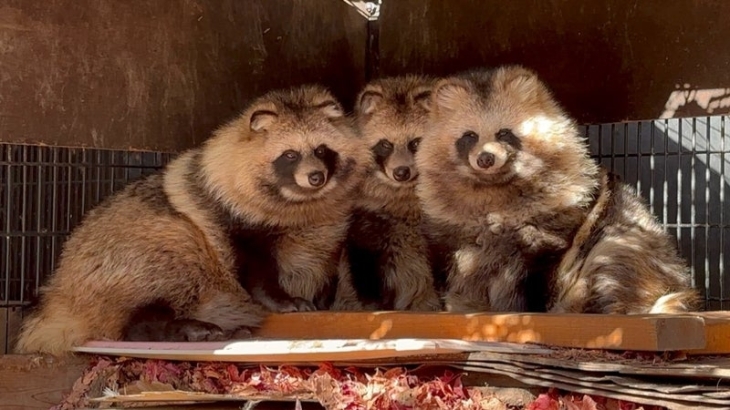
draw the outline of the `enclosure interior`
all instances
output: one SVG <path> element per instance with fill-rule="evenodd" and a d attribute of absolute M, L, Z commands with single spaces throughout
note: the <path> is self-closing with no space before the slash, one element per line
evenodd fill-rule
<path fill-rule="evenodd" d="M 637 188 L 661 222 L 677 239 L 682 254 L 692 265 L 694 285 L 702 292 L 707 310 L 725 309 L 730 297 L 730 283 L 722 271 L 728 263 L 730 206 L 724 201 L 729 177 L 726 171 L 730 157 L 730 27 L 723 17 L 730 15 L 729 1 L 593 1 L 383 0 L 377 20 L 370 21 L 342 0 L 190 0 L 170 2 L 120 2 L 109 0 L 61 0 L 52 2 L 0 1 L 0 353 L 9 351 L 23 315 L 20 311 L 53 268 L 66 237 L 91 207 L 129 181 L 160 168 L 176 153 L 201 143 L 216 126 L 233 117 L 251 99 L 270 89 L 311 82 L 325 84 L 350 110 L 356 92 L 370 78 L 415 72 L 442 75 L 477 66 L 518 63 L 536 70 L 587 135 L 593 156 Z"/>

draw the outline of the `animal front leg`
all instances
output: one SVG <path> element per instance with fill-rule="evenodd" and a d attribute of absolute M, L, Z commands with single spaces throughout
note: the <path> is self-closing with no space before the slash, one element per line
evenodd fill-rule
<path fill-rule="evenodd" d="M 448 275 L 445 299 L 446 310 L 452 312 L 470 312 L 489 311 L 491 307 L 489 296 L 489 279 L 493 273 L 489 266 L 483 259 L 483 249 L 475 246 L 461 248 L 452 255 L 453 260 Z"/>
<path fill-rule="evenodd" d="M 540 229 L 533 225 L 525 225 L 517 230 L 520 242 L 524 249 L 529 253 L 534 253 L 550 251 L 551 252 L 556 252 L 564 250 L 568 247 L 568 243 L 564 238 L 545 230 Z"/>
<path fill-rule="evenodd" d="M 246 286 L 254 300 L 262 305 L 270 311 L 278 313 L 284 313 L 302 311 L 312 311 L 317 310 L 315 305 L 311 302 L 301 297 L 293 297 L 286 292 L 281 286 L 279 282 L 280 276 L 275 258 L 266 258 L 252 257 L 247 261 L 246 266 L 245 278 Z"/>
<path fill-rule="evenodd" d="M 267 275 L 267 277 L 259 277 L 249 282 L 249 288 L 253 298 L 267 309 L 273 312 L 283 313 L 303 311 L 313 311 L 317 310 L 316 306 L 311 302 L 301 297 L 293 297 L 287 294 L 281 287 L 278 282 L 278 278 Z"/>
<path fill-rule="evenodd" d="M 194 319 L 182 318 L 177 318 L 172 308 L 158 304 L 150 304 L 137 309 L 122 332 L 122 340 L 133 341 L 211 341 L 224 340 L 225 332 L 215 324 Z"/>

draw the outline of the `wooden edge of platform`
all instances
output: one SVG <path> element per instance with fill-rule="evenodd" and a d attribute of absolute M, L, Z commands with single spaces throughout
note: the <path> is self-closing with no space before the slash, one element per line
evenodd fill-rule
<path fill-rule="evenodd" d="M 705 319 L 698 314 L 670 315 L 631 315 L 520 313 L 516 314 L 496 314 L 480 313 L 472 314 L 393 312 L 328 312 L 274 314 L 268 317 L 254 336 L 265 338 L 284 339 L 386 339 L 410 338 L 433 339 L 453 339 L 473 341 L 531 343 L 562 347 L 617 350 L 656 351 L 706 349 Z"/>

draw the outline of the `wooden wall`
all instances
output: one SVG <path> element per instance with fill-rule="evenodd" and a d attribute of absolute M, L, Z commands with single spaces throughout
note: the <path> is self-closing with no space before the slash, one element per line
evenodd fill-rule
<path fill-rule="evenodd" d="M 582 124 L 660 118 L 671 93 L 688 83 L 690 89 L 724 89 L 724 106 L 715 110 L 715 114 L 730 113 L 730 0 L 510 0 L 459 0 L 455 1 L 421 0 L 384 0 L 380 20 L 380 75 L 390 75 L 410 71 L 424 71 L 440 75 L 477 66 L 516 63 L 532 67 L 545 79 L 565 106 Z M 675 116 L 708 115 L 707 111 L 699 105 L 689 103 Z"/>
<path fill-rule="evenodd" d="M 207 137 L 211 130 L 237 113 L 248 100 L 270 89 L 305 82 L 322 82 L 347 102 L 364 81 L 364 48 L 366 44 L 366 20 L 344 2 L 332 0 L 153 0 L 0 0 L 0 141 L 39 143 L 68 146 L 175 151 L 195 145 Z"/>
<path fill-rule="evenodd" d="M 516 63 L 532 67 L 545 78 L 569 111 L 585 124 L 665 116 L 668 98 L 679 89 L 726 89 L 726 95 L 714 93 L 715 114 L 730 113 L 730 2 L 721 0 L 510 0 L 383 0 L 380 19 L 369 27 L 365 19 L 341 0 L 177 0 L 155 1 L 131 0 L 0 0 L 0 141 L 109 148 L 175 151 L 198 144 L 211 130 L 234 115 L 250 99 L 271 88 L 315 81 L 329 85 L 347 106 L 368 75 L 389 75 L 421 71 L 439 75 L 477 66 Z M 701 97 L 670 114 L 679 116 L 708 114 Z M 371 50 L 367 49 L 369 29 L 379 40 Z"/>

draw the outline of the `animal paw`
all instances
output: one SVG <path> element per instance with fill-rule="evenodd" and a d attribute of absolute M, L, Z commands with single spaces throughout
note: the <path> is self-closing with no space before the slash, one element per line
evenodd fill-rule
<path fill-rule="evenodd" d="M 253 338 L 253 333 L 251 329 L 247 327 L 239 327 L 241 328 L 234 329 L 229 332 L 227 339 L 230 340 L 244 340 Z"/>
<path fill-rule="evenodd" d="M 191 319 L 181 319 L 170 322 L 167 326 L 165 332 L 168 336 L 170 340 L 179 341 L 197 342 L 202 341 L 220 341 L 227 340 L 227 335 L 220 327 L 212 323 Z"/>
<path fill-rule="evenodd" d="M 526 225 L 519 230 L 520 238 L 528 252 L 535 252 L 548 250 L 553 251 L 557 251 L 562 250 L 568 247 L 567 241 L 549 232 L 543 231 L 532 225 Z"/>
<path fill-rule="evenodd" d="M 305 299 L 298 297 L 296 297 L 289 300 L 277 302 L 273 310 L 279 313 L 304 312 L 317 310 L 316 306 L 311 302 Z"/>

